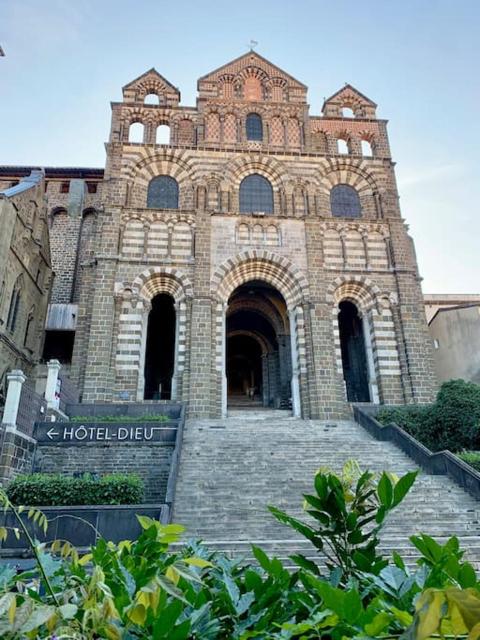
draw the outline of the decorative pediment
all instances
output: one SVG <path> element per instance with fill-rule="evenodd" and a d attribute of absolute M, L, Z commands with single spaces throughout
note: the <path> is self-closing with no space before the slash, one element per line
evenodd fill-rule
<path fill-rule="evenodd" d="M 331 96 L 325 100 L 322 109 L 323 115 L 337 117 L 342 116 L 342 109 L 347 108 L 351 109 L 356 117 L 370 117 L 375 118 L 375 110 L 377 106 L 375 103 L 351 85 L 347 84 Z"/>
<path fill-rule="evenodd" d="M 154 68 L 152 68 L 137 78 L 126 85 L 122 88 L 124 102 L 144 102 L 146 95 L 157 95 L 161 106 L 172 106 L 177 105 L 180 101 L 180 91 L 166 79 Z"/>
<path fill-rule="evenodd" d="M 198 81 L 198 88 L 201 99 L 221 98 L 226 99 L 239 99 L 248 101 L 299 102 L 306 102 L 307 87 L 302 83 L 254 51 L 251 51 L 201 77 Z"/>

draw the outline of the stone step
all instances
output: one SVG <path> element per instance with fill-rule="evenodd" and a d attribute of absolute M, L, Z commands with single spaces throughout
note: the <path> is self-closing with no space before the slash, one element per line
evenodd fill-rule
<path fill-rule="evenodd" d="M 186 425 L 174 507 L 173 520 L 186 526 L 188 538 L 202 537 L 209 546 L 222 548 L 234 554 L 246 552 L 251 557 L 250 542 L 255 541 L 269 549 L 276 549 L 285 559 L 297 549 L 310 547 L 290 529 L 275 521 L 266 506 L 273 505 L 297 517 L 304 518 L 302 494 L 313 492 L 313 476 L 321 466 L 340 471 L 346 461 L 353 458 L 358 460 L 361 466 L 379 472 L 385 469 L 400 475 L 416 467 L 413 461 L 391 443 L 377 441 L 353 421 L 325 422 L 292 418 L 287 411 L 250 409 L 246 411 L 232 410 L 226 419 L 188 421 Z M 456 534 L 475 562 L 480 559 L 480 504 L 447 478 L 421 473 L 412 491 L 399 509 L 393 513 L 383 534 L 382 543 L 389 550 L 400 549 L 413 561 L 417 553 L 408 541 L 409 535 L 422 531 L 442 541 Z"/>

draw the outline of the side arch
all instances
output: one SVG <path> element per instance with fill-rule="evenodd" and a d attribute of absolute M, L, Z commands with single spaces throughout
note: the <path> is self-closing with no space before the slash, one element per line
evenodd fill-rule
<path fill-rule="evenodd" d="M 166 293 L 172 296 L 176 303 L 184 300 L 193 296 L 193 287 L 189 278 L 176 268 L 168 267 L 152 267 L 147 269 L 137 276 L 132 283 L 132 291 L 145 300 L 150 300 L 156 295 L 160 293 Z"/>

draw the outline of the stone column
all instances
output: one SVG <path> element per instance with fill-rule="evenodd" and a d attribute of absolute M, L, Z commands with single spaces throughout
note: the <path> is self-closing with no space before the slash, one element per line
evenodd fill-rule
<path fill-rule="evenodd" d="M 368 377 L 368 382 L 370 393 L 370 401 L 375 404 L 379 404 L 379 399 L 378 386 L 375 368 L 369 319 L 365 312 L 361 317 L 364 339 L 367 363 Z"/>
<path fill-rule="evenodd" d="M 296 309 L 290 310 L 289 311 L 291 346 L 292 370 L 291 386 L 292 398 L 292 412 L 294 417 L 301 417 L 301 405 L 299 379 L 299 365 L 297 343 Z"/>
<path fill-rule="evenodd" d="M 222 408 L 221 414 L 223 418 L 227 416 L 228 390 L 228 382 L 226 372 L 226 313 L 227 305 L 223 304 L 216 307 L 221 309 L 222 318 L 221 331 L 221 370 L 222 392 L 221 400 Z"/>
<path fill-rule="evenodd" d="M 7 374 L 8 387 L 1 430 L 0 477 L 0 483 L 8 482 L 13 476 L 22 471 L 30 471 L 36 442 L 33 438 L 17 429 L 17 419 L 21 396 L 22 388 L 26 378 L 21 370 L 14 370 Z"/>
<path fill-rule="evenodd" d="M 152 307 L 151 302 L 144 299 L 142 299 L 137 306 L 141 306 L 141 314 L 142 318 L 141 323 L 142 329 L 140 345 L 137 385 L 137 402 L 141 402 L 144 400 L 145 386 L 145 365 L 147 341 L 147 335 L 149 314 Z"/>
<path fill-rule="evenodd" d="M 59 373 L 61 366 L 60 361 L 53 359 L 47 363 L 47 376 L 46 387 L 44 396 L 47 403 L 48 409 L 58 410 L 59 408 L 60 399 L 56 392 Z"/>
<path fill-rule="evenodd" d="M 15 431 L 22 387 L 27 378 L 21 370 L 13 370 L 7 374 L 8 387 L 4 410 L 2 424 L 5 425 L 7 431 Z"/>

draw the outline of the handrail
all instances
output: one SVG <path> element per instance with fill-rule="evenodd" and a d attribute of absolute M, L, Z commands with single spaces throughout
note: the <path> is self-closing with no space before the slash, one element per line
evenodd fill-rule
<path fill-rule="evenodd" d="M 400 427 L 394 422 L 384 425 L 377 421 L 373 415 L 360 406 L 353 406 L 354 420 L 376 439 L 382 441 L 390 441 L 394 443 L 428 473 L 434 475 L 447 475 L 459 486 L 465 490 L 478 500 L 480 500 L 480 474 L 469 465 L 448 450 L 433 452 Z"/>
<path fill-rule="evenodd" d="M 185 405 L 182 405 L 178 423 L 174 449 L 172 456 L 168 478 L 165 499 L 166 508 L 162 513 L 161 521 L 164 525 L 170 523 L 173 511 L 173 506 L 175 495 L 183 440 L 183 434 L 185 419 Z"/>

